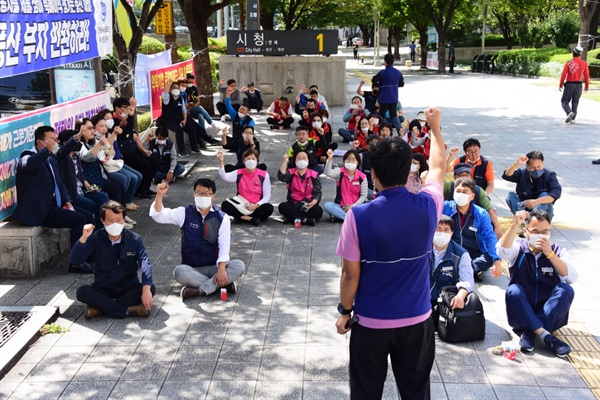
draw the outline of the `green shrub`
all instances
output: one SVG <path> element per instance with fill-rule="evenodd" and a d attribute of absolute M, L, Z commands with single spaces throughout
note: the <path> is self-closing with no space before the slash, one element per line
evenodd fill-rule
<path fill-rule="evenodd" d="M 543 21 L 539 19 L 526 21 L 525 23 L 520 24 L 516 31 L 516 37 L 523 47 L 530 48 L 540 48 L 545 44 L 549 43 L 551 38 L 550 29 L 547 21 Z"/>
<path fill-rule="evenodd" d="M 142 132 L 146 130 L 150 125 L 152 121 L 150 112 L 148 112 L 137 116 L 138 126 L 138 132 Z"/>
<path fill-rule="evenodd" d="M 550 61 L 551 57 L 558 54 L 566 54 L 570 53 L 565 49 L 555 48 L 533 49 L 529 48 L 527 49 L 509 50 L 499 51 L 497 61 L 496 59 L 496 64 L 509 64 L 528 65 L 536 62 L 541 63 Z"/>
<path fill-rule="evenodd" d="M 191 58 L 191 54 L 189 50 L 190 48 L 190 46 L 183 46 L 176 49 L 179 59 L 181 62 L 189 60 Z"/>
<path fill-rule="evenodd" d="M 589 65 L 595 65 L 600 66 L 600 48 L 598 49 L 592 50 L 588 52 L 587 61 Z"/>
<path fill-rule="evenodd" d="M 224 54 L 226 53 L 227 45 L 226 41 L 226 37 L 222 37 L 217 39 L 213 38 L 208 38 L 209 50 L 212 52 L 216 52 Z"/>
<path fill-rule="evenodd" d="M 564 64 L 565 63 L 559 62 L 555 62 L 551 61 L 546 63 L 541 64 L 538 75 L 541 76 L 551 77 L 556 78 L 560 78 Z"/>
<path fill-rule="evenodd" d="M 568 48 L 569 44 L 577 42 L 579 26 L 580 23 L 578 12 L 574 11 L 564 12 L 565 11 L 560 11 L 551 16 L 548 21 L 548 26 L 552 40 L 557 48 Z"/>
<path fill-rule="evenodd" d="M 162 42 L 157 39 L 148 36 L 144 36 L 141 44 L 139 49 L 139 53 L 146 54 L 153 54 L 161 52 L 165 50 L 165 46 Z"/>

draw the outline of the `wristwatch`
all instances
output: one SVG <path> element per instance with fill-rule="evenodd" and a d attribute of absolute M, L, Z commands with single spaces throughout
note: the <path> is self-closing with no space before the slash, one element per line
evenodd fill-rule
<path fill-rule="evenodd" d="M 342 315 L 348 315 L 352 313 L 353 309 L 354 308 L 348 309 L 350 310 L 345 309 L 341 303 L 339 303 L 337 308 L 338 312 Z"/>

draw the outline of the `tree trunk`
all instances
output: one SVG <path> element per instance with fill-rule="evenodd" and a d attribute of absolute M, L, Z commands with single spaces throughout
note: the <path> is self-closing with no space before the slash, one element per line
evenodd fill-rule
<path fill-rule="evenodd" d="M 392 48 L 393 32 L 395 28 L 393 27 L 392 27 L 388 29 L 387 42 L 387 54 L 392 53 Z"/>
<path fill-rule="evenodd" d="M 274 28 L 274 21 L 275 13 L 270 11 L 261 11 L 260 21 L 261 25 L 264 30 L 273 30 Z"/>
<path fill-rule="evenodd" d="M 591 21 L 596 11 L 596 7 L 598 3 L 587 0 L 579 0 L 579 6 L 580 26 L 578 43 L 584 50 L 580 58 L 587 61 L 588 46 L 589 42 L 590 27 Z"/>
<path fill-rule="evenodd" d="M 239 28 L 241 30 L 245 30 L 246 28 L 246 16 L 244 4 L 245 4 L 244 0 L 239 0 L 238 2 L 240 23 Z"/>
<path fill-rule="evenodd" d="M 600 19 L 600 6 L 596 6 L 596 10 L 591 20 L 589 33 L 593 36 L 598 36 L 598 30 Z M 590 40 L 589 45 L 589 50 L 593 50 L 597 47 L 598 41 L 596 40 Z"/>
<path fill-rule="evenodd" d="M 445 62 L 446 58 L 445 48 L 446 44 L 446 36 L 445 32 L 441 33 L 442 32 L 438 32 L 438 45 L 437 49 L 438 55 L 438 70 L 437 70 L 439 74 L 445 74 L 446 72 Z"/>
<path fill-rule="evenodd" d="M 420 63 L 421 69 L 426 69 L 427 67 L 427 46 L 428 42 L 427 33 L 427 26 L 425 25 L 425 26 L 415 27 L 419 33 L 420 37 L 419 42 L 421 49 L 421 55 L 420 53 L 421 58 Z"/>
<path fill-rule="evenodd" d="M 400 45 L 400 41 L 401 27 L 396 26 L 398 27 L 394 27 L 394 55 L 395 59 L 399 59 L 400 57 L 399 49 Z"/>
<path fill-rule="evenodd" d="M 201 106 L 205 108 L 208 113 L 214 115 L 214 103 L 213 96 L 214 90 L 213 86 L 211 69 L 209 52 L 207 48 L 208 46 L 207 21 L 205 18 L 196 18 L 195 24 L 193 28 L 188 24 L 190 29 L 191 45 L 193 49 L 207 49 L 200 53 L 197 53 L 194 57 L 194 74 L 196 78 L 196 84 L 199 94 L 199 102 Z"/>

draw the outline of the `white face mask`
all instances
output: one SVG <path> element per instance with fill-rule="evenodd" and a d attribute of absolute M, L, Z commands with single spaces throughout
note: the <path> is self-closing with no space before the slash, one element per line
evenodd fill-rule
<path fill-rule="evenodd" d="M 466 205 L 469 203 L 469 199 L 470 195 L 465 193 L 454 192 L 453 198 L 457 205 L 461 207 Z"/>
<path fill-rule="evenodd" d="M 247 169 L 253 170 L 254 169 L 257 167 L 257 160 L 251 159 L 247 160 L 244 163 Z"/>
<path fill-rule="evenodd" d="M 58 151 L 60 146 L 59 147 L 58 143 L 55 143 L 53 149 L 51 151 L 53 155 L 56 155 Z"/>
<path fill-rule="evenodd" d="M 346 170 L 352 171 L 356 170 L 357 166 L 357 164 L 352 162 L 345 162 L 344 165 Z"/>
<path fill-rule="evenodd" d="M 376 125 L 380 124 L 379 123 L 379 119 L 378 118 L 374 118 L 373 120 L 373 124 Z"/>
<path fill-rule="evenodd" d="M 313 128 L 321 128 L 322 124 L 320 121 L 313 121 L 312 124 Z"/>
<path fill-rule="evenodd" d="M 451 236 L 453 236 L 449 233 L 441 232 L 435 232 L 434 235 L 433 239 L 433 243 L 437 246 L 442 248 L 446 246 L 449 242 L 451 240 Z"/>
<path fill-rule="evenodd" d="M 539 248 L 535 246 L 536 241 L 543 238 L 548 239 L 550 238 L 550 235 L 536 234 L 530 234 L 529 237 L 529 245 L 532 247 L 540 249 Z"/>
<path fill-rule="evenodd" d="M 244 119 L 246 116 L 246 115 L 240 112 L 238 112 L 238 116 L 240 119 Z"/>
<path fill-rule="evenodd" d="M 173 89 L 172 92 L 171 92 L 174 97 L 178 97 L 180 94 L 180 90 L 178 89 Z"/>
<path fill-rule="evenodd" d="M 298 144 L 302 146 L 306 146 L 308 142 L 306 141 L 302 142 L 298 141 Z"/>
<path fill-rule="evenodd" d="M 196 196 L 195 197 L 195 205 L 200 209 L 205 209 L 209 208 L 212 204 L 212 197 Z"/>
<path fill-rule="evenodd" d="M 104 225 L 106 231 L 109 235 L 114 236 L 119 236 L 122 232 L 124 228 L 124 224 L 120 224 L 115 222 L 109 225 Z"/>
<path fill-rule="evenodd" d="M 110 120 L 106 120 L 106 124 L 108 129 L 112 129 L 114 126 L 114 119 L 108 119 Z"/>
<path fill-rule="evenodd" d="M 413 163 L 412 165 L 411 163 L 411 167 L 410 171 L 413 173 L 418 172 L 419 170 L 419 165 Z"/>
<path fill-rule="evenodd" d="M 166 139 L 160 140 L 161 139 L 156 139 L 156 143 L 159 145 L 165 145 L 167 141 Z"/>
<path fill-rule="evenodd" d="M 121 113 L 121 119 L 125 119 L 128 115 L 127 113 Z"/>
<path fill-rule="evenodd" d="M 363 133 L 367 133 L 369 130 L 369 128 L 367 127 L 363 128 L 361 128 L 361 130 Z"/>
<path fill-rule="evenodd" d="M 323 117 L 323 123 L 324 125 L 327 121 L 327 118 L 325 117 Z"/>
<path fill-rule="evenodd" d="M 308 166 L 308 161 L 306 160 L 299 160 L 295 162 L 297 169 L 306 169 Z"/>

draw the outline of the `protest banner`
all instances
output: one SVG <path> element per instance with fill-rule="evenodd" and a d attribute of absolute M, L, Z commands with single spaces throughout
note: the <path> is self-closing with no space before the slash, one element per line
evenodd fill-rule
<path fill-rule="evenodd" d="M 166 67 L 171 65 L 171 50 L 167 50 L 162 52 L 150 55 L 138 54 L 135 69 L 135 97 L 138 102 L 138 106 L 150 104 L 150 68 L 154 69 Z"/>
<path fill-rule="evenodd" d="M 68 1 L 0 1 L 0 76 L 7 77 L 45 69 L 79 61 L 86 60 L 112 53 L 112 2 L 108 0 L 72 0 Z"/>
<path fill-rule="evenodd" d="M 175 81 L 181 77 L 185 77 L 187 73 L 193 73 L 194 68 L 192 59 L 184 62 L 179 63 L 166 67 L 150 71 L 150 80 L 151 84 L 150 88 L 151 100 L 151 115 L 153 120 L 157 118 L 161 115 L 161 93 L 164 89 L 167 83 Z"/>
<path fill-rule="evenodd" d="M 17 200 L 15 182 L 16 171 L 20 155 L 23 151 L 34 147 L 34 132 L 38 127 L 46 125 L 53 126 L 57 134 L 62 130 L 74 128 L 76 120 L 86 117 L 91 118 L 101 110 L 105 108 L 110 108 L 110 95 L 106 92 L 101 92 L 80 99 L 11 117 L 0 119 L 0 221 L 11 215 L 16 205 Z"/>

